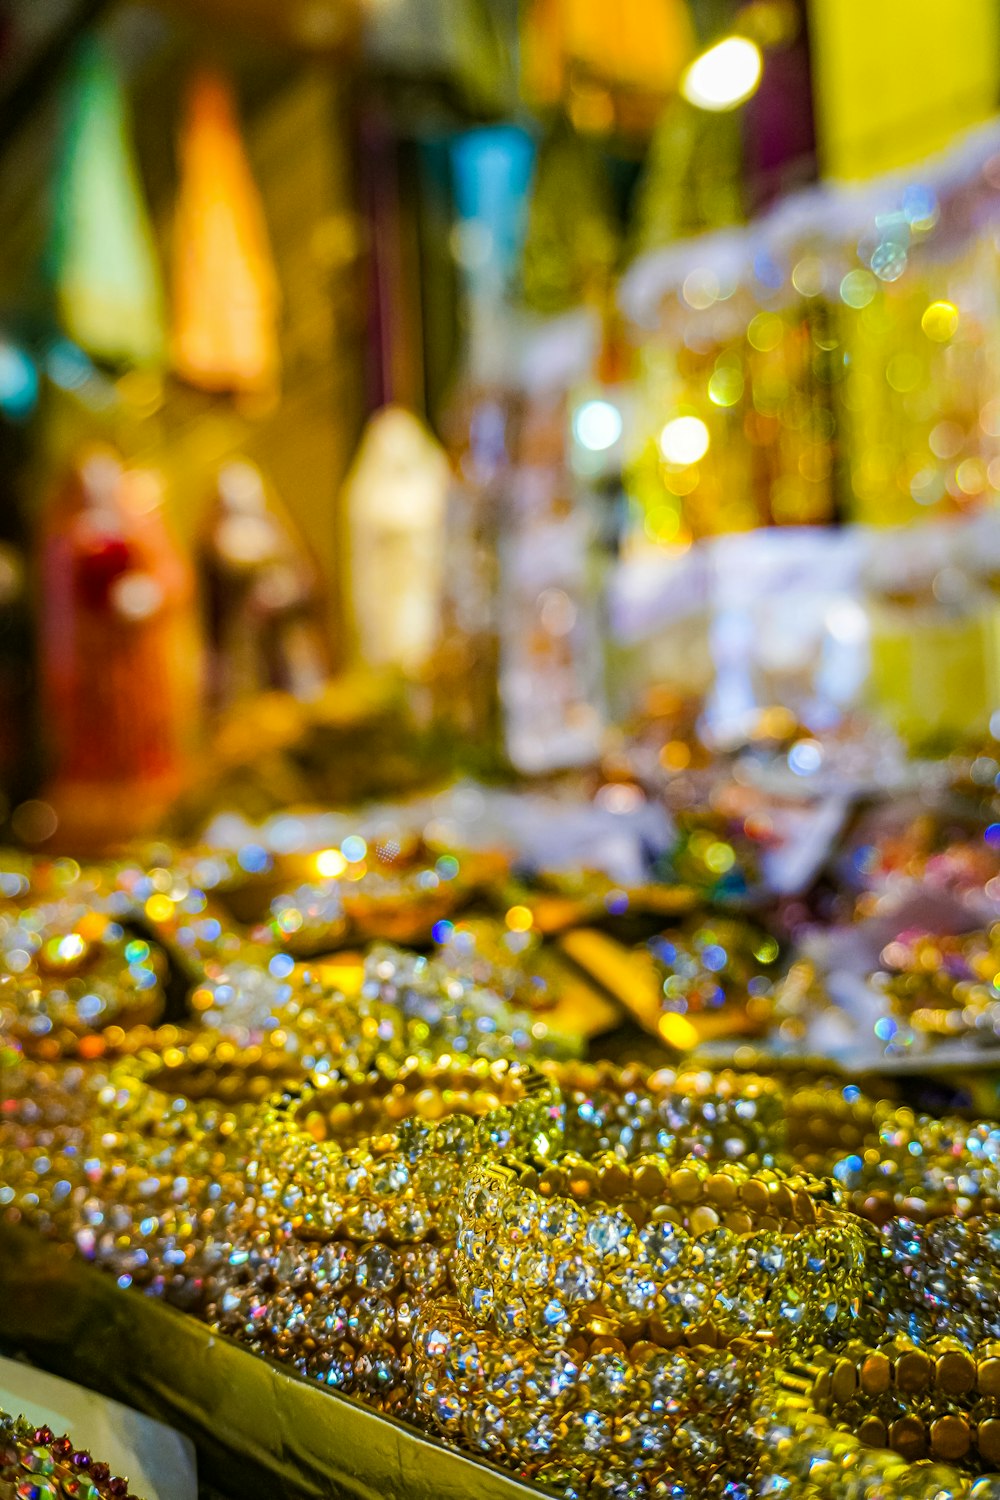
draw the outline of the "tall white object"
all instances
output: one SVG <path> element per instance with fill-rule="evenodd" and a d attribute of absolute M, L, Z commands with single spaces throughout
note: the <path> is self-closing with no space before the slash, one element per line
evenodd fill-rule
<path fill-rule="evenodd" d="M 366 664 L 376 667 L 394 667 L 411 676 L 419 673 L 432 654 L 439 636 L 444 575 L 445 515 L 451 475 L 446 453 L 412 412 L 389 405 L 375 414 L 368 424 L 344 488 L 350 539 L 350 590 L 358 652 Z"/>

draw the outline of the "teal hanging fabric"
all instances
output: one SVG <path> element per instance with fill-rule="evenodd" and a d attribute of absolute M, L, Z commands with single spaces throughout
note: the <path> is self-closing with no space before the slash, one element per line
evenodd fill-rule
<path fill-rule="evenodd" d="M 121 82 L 107 51 L 91 38 L 82 45 L 69 85 L 67 116 L 54 185 L 54 211 L 48 259 L 61 323 L 69 337 L 91 356 L 108 364 L 150 366 L 163 360 L 165 345 L 163 292 L 153 233 L 145 206 L 129 130 L 128 108 Z"/>

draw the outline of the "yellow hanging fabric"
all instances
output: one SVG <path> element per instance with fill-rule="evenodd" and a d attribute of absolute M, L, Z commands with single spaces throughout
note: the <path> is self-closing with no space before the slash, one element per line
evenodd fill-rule
<path fill-rule="evenodd" d="M 562 0 L 527 0 L 521 38 L 521 62 L 524 93 L 533 104 L 552 108 L 561 101 L 566 83 L 565 72 L 566 46 Z"/>
<path fill-rule="evenodd" d="M 630 88 L 662 96 L 674 91 L 692 50 L 692 32 L 688 13 L 682 0 L 624 0 L 618 5 L 609 5 L 606 0 L 564 0 L 567 47 L 570 59 L 594 77 L 606 81 L 609 85 Z"/>
<path fill-rule="evenodd" d="M 995 112 L 1000 78 L 1000 9 L 988 0 L 899 0 L 809 0 L 809 21 L 815 85 L 818 149 L 823 176 L 863 180 L 916 163 L 947 146 L 962 131 L 989 118 Z"/>
<path fill-rule="evenodd" d="M 196 76 L 190 90 L 180 149 L 180 186 L 175 220 L 173 361 L 178 375 L 193 385 L 214 392 L 272 393 L 277 386 L 280 364 L 277 325 L 280 297 L 261 201 L 246 158 L 230 89 L 218 75 L 206 72 Z"/>

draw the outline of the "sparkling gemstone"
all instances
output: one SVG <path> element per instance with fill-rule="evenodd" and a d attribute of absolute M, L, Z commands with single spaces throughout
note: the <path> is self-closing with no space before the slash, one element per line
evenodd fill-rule
<path fill-rule="evenodd" d="M 598 1294 L 600 1281 L 581 1256 L 575 1256 L 557 1262 L 552 1273 L 552 1285 L 559 1298 L 568 1305 L 591 1302 Z"/>
<path fill-rule="evenodd" d="M 569 1411 L 563 1419 L 564 1439 L 567 1453 L 580 1455 L 597 1456 L 610 1449 L 613 1436 L 613 1420 L 598 1410 Z"/>
<path fill-rule="evenodd" d="M 542 1212 L 539 1218 L 539 1232 L 547 1240 L 559 1244 L 572 1245 L 580 1228 L 581 1218 L 579 1211 L 573 1207 L 563 1203 L 557 1202 L 548 1205 Z"/>
<path fill-rule="evenodd" d="M 632 1380 L 631 1367 L 621 1355 L 603 1352 L 584 1360 L 580 1368 L 580 1381 L 586 1385 L 590 1401 L 597 1410 L 612 1413 L 620 1409 L 627 1400 L 631 1390 Z"/>
<path fill-rule="evenodd" d="M 463 1405 L 458 1393 L 453 1390 L 444 1390 L 435 1397 L 432 1410 L 435 1421 L 441 1426 L 447 1429 L 459 1425 L 462 1419 L 463 1411 Z"/>
<path fill-rule="evenodd" d="M 751 1237 L 747 1246 L 747 1264 L 749 1269 L 758 1271 L 769 1278 L 780 1275 L 786 1268 L 788 1257 L 788 1246 L 786 1241 L 777 1235 L 768 1233 L 761 1233 Z"/>
<path fill-rule="evenodd" d="M 353 1279 L 357 1252 L 352 1245 L 342 1243 L 331 1245 L 324 1245 L 320 1250 L 313 1264 L 313 1276 L 318 1286 L 325 1286 L 333 1290 L 348 1286 Z"/>
<path fill-rule="evenodd" d="M 535 1337 L 550 1343 L 554 1342 L 563 1343 L 569 1338 L 572 1330 L 563 1303 L 553 1298 L 541 1306 L 533 1316 L 532 1331 Z"/>
<path fill-rule="evenodd" d="M 585 1232 L 585 1242 L 599 1257 L 611 1259 L 623 1256 L 627 1251 L 630 1240 L 634 1233 L 634 1227 L 624 1215 L 617 1213 L 607 1213 L 599 1212 L 588 1220 Z"/>
<path fill-rule="evenodd" d="M 699 1237 L 691 1243 L 691 1265 L 703 1275 L 711 1278 L 717 1286 L 730 1285 L 738 1281 L 744 1263 L 744 1252 L 742 1242 L 738 1236 L 726 1228 L 718 1228 Z"/>
<path fill-rule="evenodd" d="M 531 1322 L 529 1312 L 523 1300 L 517 1298 L 498 1300 L 494 1312 L 494 1320 L 499 1332 L 507 1337 L 526 1337 L 530 1331 Z"/>
<path fill-rule="evenodd" d="M 351 1310 L 349 1318 L 349 1328 L 354 1338 L 365 1343 L 380 1342 L 392 1336 L 395 1326 L 395 1315 L 392 1303 L 381 1297 L 369 1296 L 359 1300 Z"/>
<path fill-rule="evenodd" d="M 690 1244 L 690 1237 L 683 1228 L 668 1222 L 647 1225 L 640 1233 L 640 1241 L 647 1257 L 657 1273 L 665 1275 L 675 1270 L 683 1260 Z"/>
<path fill-rule="evenodd" d="M 648 1387 L 647 1403 L 655 1413 L 674 1414 L 689 1401 L 693 1385 L 693 1374 L 691 1364 L 681 1355 L 664 1351 L 653 1356 L 646 1361 L 642 1373 L 642 1380 Z"/>
<path fill-rule="evenodd" d="M 575 1396 L 577 1384 L 580 1376 L 580 1364 L 577 1356 L 564 1350 L 541 1353 L 534 1363 L 533 1372 L 529 1373 L 526 1384 L 526 1393 L 534 1396 L 540 1402 L 552 1403 L 557 1408 Z"/>
<path fill-rule="evenodd" d="M 355 1264 L 355 1283 L 359 1288 L 379 1292 L 391 1292 L 399 1282 L 401 1271 L 398 1258 L 392 1250 L 382 1244 L 376 1243 L 360 1249 Z"/>
<path fill-rule="evenodd" d="M 463 1412 L 462 1427 L 467 1440 L 473 1447 L 487 1453 L 494 1452 L 503 1447 L 506 1441 L 506 1425 L 503 1414 L 499 1408 L 492 1403 L 488 1403 L 480 1409 L 470 1409 Z"/>

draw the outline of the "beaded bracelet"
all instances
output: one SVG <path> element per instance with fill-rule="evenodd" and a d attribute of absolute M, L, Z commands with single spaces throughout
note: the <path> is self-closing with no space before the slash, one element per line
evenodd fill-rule
<path fill-rule="evenodd" d="M 88 1451 L 78 1448 L 68 1436 L 56 1437 L 49 1426 L 37 1426 L 22 1416 L 13 1416 L 0 1410 L 0 1494 L 13 1500 L 135 1500 L 126 1479 L 113 1475 L 108 1465 L 93 1459 Z"/>
<path fill-rule="evenodd" d="M 228 1226 L 232 1249 L 216 1275 L 210 1316 L 217 1327 L 339 1389 L 359 1392 L 389 1410 L 407 1411 L 411 1382 L 405 1379 L 413 1318 L 419 1305 L 444 1293 L 454 1237 L 454 1198 L 462 1158 L 472 1152 L 518 1146 L 543 1153 L 561 1138 L 562 1112 L 556 1088 L 527 1066 L 473 1061 L 430 1068 L 412 1063 L 398 1070 L 375 1070 L 363 1075 L 334 1075 L 321 1086 L 309 1084 L 272 1102 L 246 1178 L 254 1196 Z"/>
<path fill-rule="evenodd" d="M 369 1196 L 355 1218 L 349 1217 L 319 1243 L 303 1237 L 301 1205 L 294 1187 L 291 1195 L 277 1193 L 278 1176 L 268 1176 L 266 1199 L 275 1208 L 231 1229 L 234 1251 L 216 1273 L 214 1299 L 208 1314 L 218 1328 L 276 1357 L 290 1360 L 304 1373 L 346 1391 L 356 1390 L 396 1411 L 406 1408 L 400 1389 L 415 1309 L 440 1296 L 446 1284 L 455 1227 L 445 1198 L 418 1219 L 410 1197 L 407 1222 L 400 1235 L 396 1201 L 381 1204 Z M 514 1111 L 522 1117 L 544 1091 L 526 1068 L 503 1069 L 477 1063 L 436 1069 L 410 1067 L 350 1077 L 334 1075 L 324 1087 L 292 1092 L 273 1106 L 281 1147 L 287 1146 L 291 1129 L 304 1136 L 306 1146 L 321 1144 L 336 1163 L 345 1149 L 356 1173 L 355 1186 L 368 1192 L 380 1169 L 391 1171 L 401 1116 L 421 1127 L 455 1109 L 490 1118 L 489 1140 L 475 1139 L 476 1149 L 493 1150 L 507 1139 L 495 1135 L 501 1095 L 515 1095 Z M 627 1114 L 651 1097 L 634 1089 L 646 1079 L 642 1071 L 554 1064 L 545 1070 L 549 1081 L 572 1087 L 571 1120 L 592 1122 L 593 1083 L 599 1077 L 604 1098 L 623 1104 Z M 713 1093 L 711 1076 L 702 1072 L 679 1081 L 665 1073 L 658 1081 L 677 1109 L 694 1098 L 710 1118 L 717 1098 L 736 1099 L 736 1080 L 727 1076 Z M 413 1182 L 437 1148 L 436 1137 L 410 1133 L 418 1159 L 401 1163 Z M 552 1097 L 544 1122 L 546 1151 L 556 1143 L 561 1117 Z M 280 1179 L 290 1186 L 306 1179 L 301 1168 Z M 405 1199 L 411 1190 L 399 1174 L 397 1188 Z M 406 1239 L 422 1226 L 427 1242 Z M 753 1101 L 752 1082 L 742 1092 Z"/>
<path fill-rule="evenodd" d="M 219 1330 L 270 1357 L 289 1362 L 303 1374 L 347 1394 L 357 1393 L 385 1409 L 405 1414 L 410 1405 L 409 1348 L 415 1315 L 426 1301 L 443 1296 L 447 1289 L 449 1246 L 428 1242 L 394 1246 L 376 1240 L 360 1245 L 344 1239 L 314 1244 L 274 1234 L 246 1237 L 237 1232 L 230 1243 L 228 1258 L 216 1277 L 206 1317 Z"/>
<path fill-rule="evenodd" d="M 872 1269 L 879 1299 L 886 1308 L 886 1328 L 926 1340 L 939 1336 L 956 1336 L 968 1345 L 1000 1337 L 1000 1215 L 987 1215 L 970 1221 L 943 1215 L 927 1226 L 899 1216 L 881 1226 L 882 1260 Z"/>
<path fill-rule="evenodd" d="M 815 1372 L 786 1371 L 763 1383 L 755 1404 L 757 1457 L 754 1494 L 783 1496 L 791 1500 L 900 1500 L 1000 1500 L 1000 1476 L 978 1477 L 939 1463 L 909 1462 L 892 1451 L 869 1448 L 855 1433 L 838 1430 L 814 1405 L 812 1388 Z"/>
<path fill-rule="evenodd" d="M 814 1352 L 810 1358 L 785 1365 L 778 1379 L 779 1386 L 807 1398 L 811 1408 L 852 1430 L 870 1448 L 888 1448 L 911 1464 L 929 1457 L 937 1462 L 958 1463 L 980 1470 L 996 1470 L 1000 1463 L 1000 1343 L 993 1341 L 967 1348 L 956 1340 L 944 1337 L 919 1348 L 904 1338 L 876 1348 L 849 1346 L 842 1355 Z"/>
<path fill-rule="evenodd" d="M 972 1122 L 958 1118 L 931 1119 L 904 1108 L 878 1109 L 874 1115 L 877 1128 L 863 1150 L 844 1156 L 831 1167 L 833 1173 L 859 1211 L 878 1223 L 901 1211 L 913 1219 L 929 1219 L 943 1213 L 965 1215 L 992 1212 L 1000 1203 L 1000 1125 L 992 1120 Z"/>
<path fill-rule="evenodd" d="M 829 1205 L 830 1184 L 767 1170 L 754 1174 L 736 1163 L 713 1169 L 693 1157 L 669 1168 L 652 1157 L 628 1167 L 613 1159 L 591 1163 L 564 1158 L 541 1172 L 495 1156 L 468 1164 L 459 1197 L 453 1279 L 459 1302 L 476 1321 L 505 1335 L 565 1344 L 576 1332 L 613 1333 L 629 1342 L 649 1331 L 657 1343 L 718 1343 L 739 1335 L 765 1335 L 773 1341 L 797 1343 L 843 1337 L 855 1327 L 861 1311 L 867 1238 L 863 1224 Z"/>
<path fill-rule="evenodd" d="M 240 1050 L 224 1039 L 216 1038 L 115 1060 L 109 1068 L 68 1065 L 19 1069 L 8 1084 L 8 1106 L 0 1123 L 0 1207 L 113 1271 L 122 1286 L 137 1283 L 188 1303 L 200 1290 L 219 1254 L 212 1232 L 216 1215 L 234 1215 L 246 1189 L 243 1162 L 260 1096 L 271 1091 L 288 1065 L 285 1052 L 257 1047 Z"/>
<path fill-rule="evenodd" d="M 996 1041 L 996 1028 L 1000 1021 L 1000 993 L 994 983 L 1000 957 L 996 947 L 1000 932 L 995 927 L 955 936 L 926 933 L 913 937 L 903 934 L 884 948 L 881 955 L 882 968 L 872 976 L 873 986 L 884 995 L 889 1010 L 919 1033 L 946 1039 L 970 1033 Z"/>

